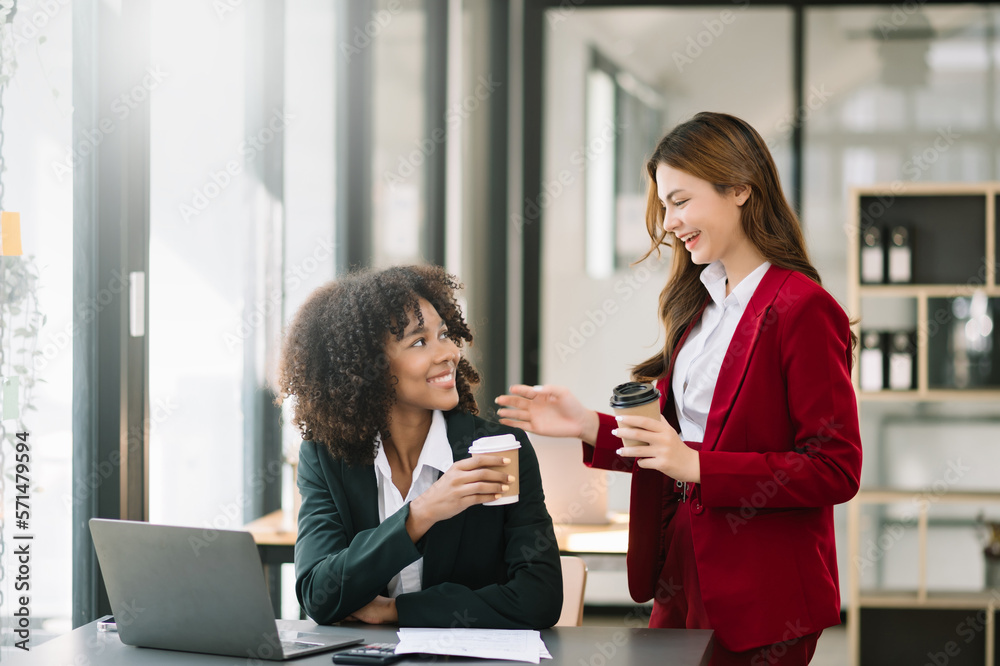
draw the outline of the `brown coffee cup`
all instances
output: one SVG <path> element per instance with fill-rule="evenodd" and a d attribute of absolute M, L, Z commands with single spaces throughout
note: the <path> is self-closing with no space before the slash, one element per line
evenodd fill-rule
<path fill-rule="evenodd" d="M 517 502 L 519 498 L 519 452 L 520 444 L 512 434 L 500 435 L 480 438 L 474 441 L 469 450 L 470 455 L 487 454 L 510 459 L 510 463 L 504 465 L 489 467 L 490 469 L 502 472 L 513 477 L 513 481 L 504 484 L 509 486 L 508 490 L 503 492 L 501 498 L 482 504 L 486 506 L 498 506 Z"/>
<path fill-rule="evenodd" d="M 615 387 L 610 401 L 610 405 L 617 416 L 633 415 L 659 419 L 661 415 L 660 406 L 660 392 L 656 388 L 644 383 L 634 382 L 626 382 Z M 647 442 L 623 438 L 624 446 L 646 446 Z"/>

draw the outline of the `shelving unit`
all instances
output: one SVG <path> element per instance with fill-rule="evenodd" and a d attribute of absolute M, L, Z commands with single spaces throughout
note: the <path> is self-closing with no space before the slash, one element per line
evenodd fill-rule
<path fill-rule="evenodd" d="M 995 635 L 994 614 L 1000 606 L 1000 590 L 939 592 L 927 590 L 927 546 L 929 501 L 920 501 L 918 513 L 918 588 L 911 592 L 861 590 L 858 572 L 855 563 L 860 559 L 861 507 L 866 504 L 887 504 L 912 501 L 920 494 L 913 491 L 883 489 L 861 490 L 848 506 L 849 596 L 851 607 L 848 617 L 847 629 L 850 663 L 854 666 L 860 664 L 860 608 L 890 608 L 958 610 L 986 610 L 985 638 L 986 644 L 986 666 L 994 666 Z M 934 494 L 934 502 L 980 504 L 1000 502 L 1000 492 L 955 492 Z"/>
<path fill-rule="evenodd" d="M 1000 401 L 1000 388 L 942 388 L 931 380 L 929 331 L 932 299 L 970 297 L 979 291 L 989 298 L 1000 298 L 997 271 L 998 243 L 997 206 L 1000 199 L 1000 182 L 969 184 L 896 183 L 851 189 L 847 230 L 848 310 L 852 317 L 860 317 L 863 299 L 914 299 L 917 327 L 915 356 L 917 388 L 910 390 L 861 391 L 859 363 L 854 364 L 852 378 L 862 414 L 866 403 L 878 402 L 941 403 L 952 401 Z M 1000 591 L 939 593 L 927 590 L 927 564 L 928 502 L 921 502 L 918 514 L 918 589 L 907 592 L 860 589 L 860 573 L 856 567 L 860 552 L 861 510 L 865 504 L 889 504 L 914 500 L 920 493 L 888 488 L 862 490 L 848 505 L 848 592 L 850 603 L 847 626 L 849 659 L 852 666 L 859 666 L 861 658 L 861 608 L 899 609 L 986 610 L 986 665 L 993 666 L 995 645 L 994 611 L 1000 609 Z M 861 282 L 861 232 L 873 219 L 884 226 L 905 223 L 913 229 L 912 259 L 914 284 L 865 284 Z M 934 495 L 934 502 L 985 504 L 1000 502 L 1000 492 L 948 492 Z M 854 325 L 859 338 L 864 321 Z"/>

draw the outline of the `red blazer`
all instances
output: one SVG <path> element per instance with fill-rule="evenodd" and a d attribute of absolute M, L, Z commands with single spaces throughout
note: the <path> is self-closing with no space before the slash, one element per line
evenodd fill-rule
<path fill-rule="evenodd" d="M 757 287 L 731 341 L 720 370 L 700 453 L 701 483 L 694 486 L 690 500 L 691 527 L 703 602 L 716 635 L 731 650 L 740 651 L 797 637 L 839 624 L 840 597 L 832 506 L 850 500 L 858 491 L 862 459 L 856 398 L 850 377 L 852 358 L 848 317 L 833 297 L 803 274 L 772 265 Z M 657 471 L 644 469 L 613 453 L 623 442 L 609 433 L 616 425 L 613 417 L 601 413 L 599 435 L 595 446 L 584 444 L 584 463 L 593 467 L 632 472 L 628 562 L 629 594 L 639 603 L 653 598 L 660 580 L 681 580 L 680 572 L 663 571 L 666 550 L 665 529 L 681 498 L 674 480 Z M 672 427 L 678 428 L 670 377 L 677 353 L 691 331 L 692 323 L 673 352 L 667 375 L 658 381 L 662 412 Z"/>

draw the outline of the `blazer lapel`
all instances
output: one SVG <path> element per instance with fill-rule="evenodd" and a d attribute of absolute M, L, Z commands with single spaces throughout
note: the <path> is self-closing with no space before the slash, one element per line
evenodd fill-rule
<path fill-rule="evenodd" d="M 775 266 L 771 266 L 762 278 L 742 316 L 725 355 L 718 377 L 706 426 L 702 450 L 714 450 L 731 411 L 733 404 L 745 377 L 754 348 L 763 328 L 768 322 L 768 313 L 781 286 L 792 271 Z"/>
<path fill-rule="evenodd" d="M 424 555 L 424 563 L 422 584 L 425 588 L 446 580 L 453 568 L 457 554 L 467 511 L 463 511 L 450 519 L 436 523 L 427 533 Z M 448 438 L 453 452 L 453 457 L 456 462 L 469 456 L 468 450 L 475 436 L 489 433 L 475 433 L 475 421 L 471 414 L 460 412 L 449 412 L 445 414 Z"/>

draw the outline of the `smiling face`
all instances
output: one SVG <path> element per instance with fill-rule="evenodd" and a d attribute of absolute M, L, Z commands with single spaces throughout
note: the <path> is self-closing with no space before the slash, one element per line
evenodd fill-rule
<path fill-rule="evenodd" d="M 415 312 L 408 312 L 409 322 L 400 341 L 390 335 L 385 347 L 389 362 L 389 373 L 398 380 L 395 385 L 396 401 L 392 408 L 393 412 L 405 411 L 414 412 L 437 410 L 448 411 L 458 406 L 459 396 L 456 386 L 456 371 L 460 358 L 460 349 L 447 335 L 447 327 L 435 308 L 425 298 L 418 298 L 418 305 L 421 315 L 417 316 Z"/>
<path fill-rule="evenodd" d="M 690 253 L 693 263 L 704 265 L 720 259 L 725 263 L 728 258 L 736 257 L 746 252 L 749 242 L 742 230 L 740 219 L 740 207 L 747 201 L 750 191 L 748 187 L 733 187 L 720 195 L 714 184 L 660 162 L 655 173 L 658 198 L 665 209 L 663 225 L 666 231 L 675 235 Z"/>

